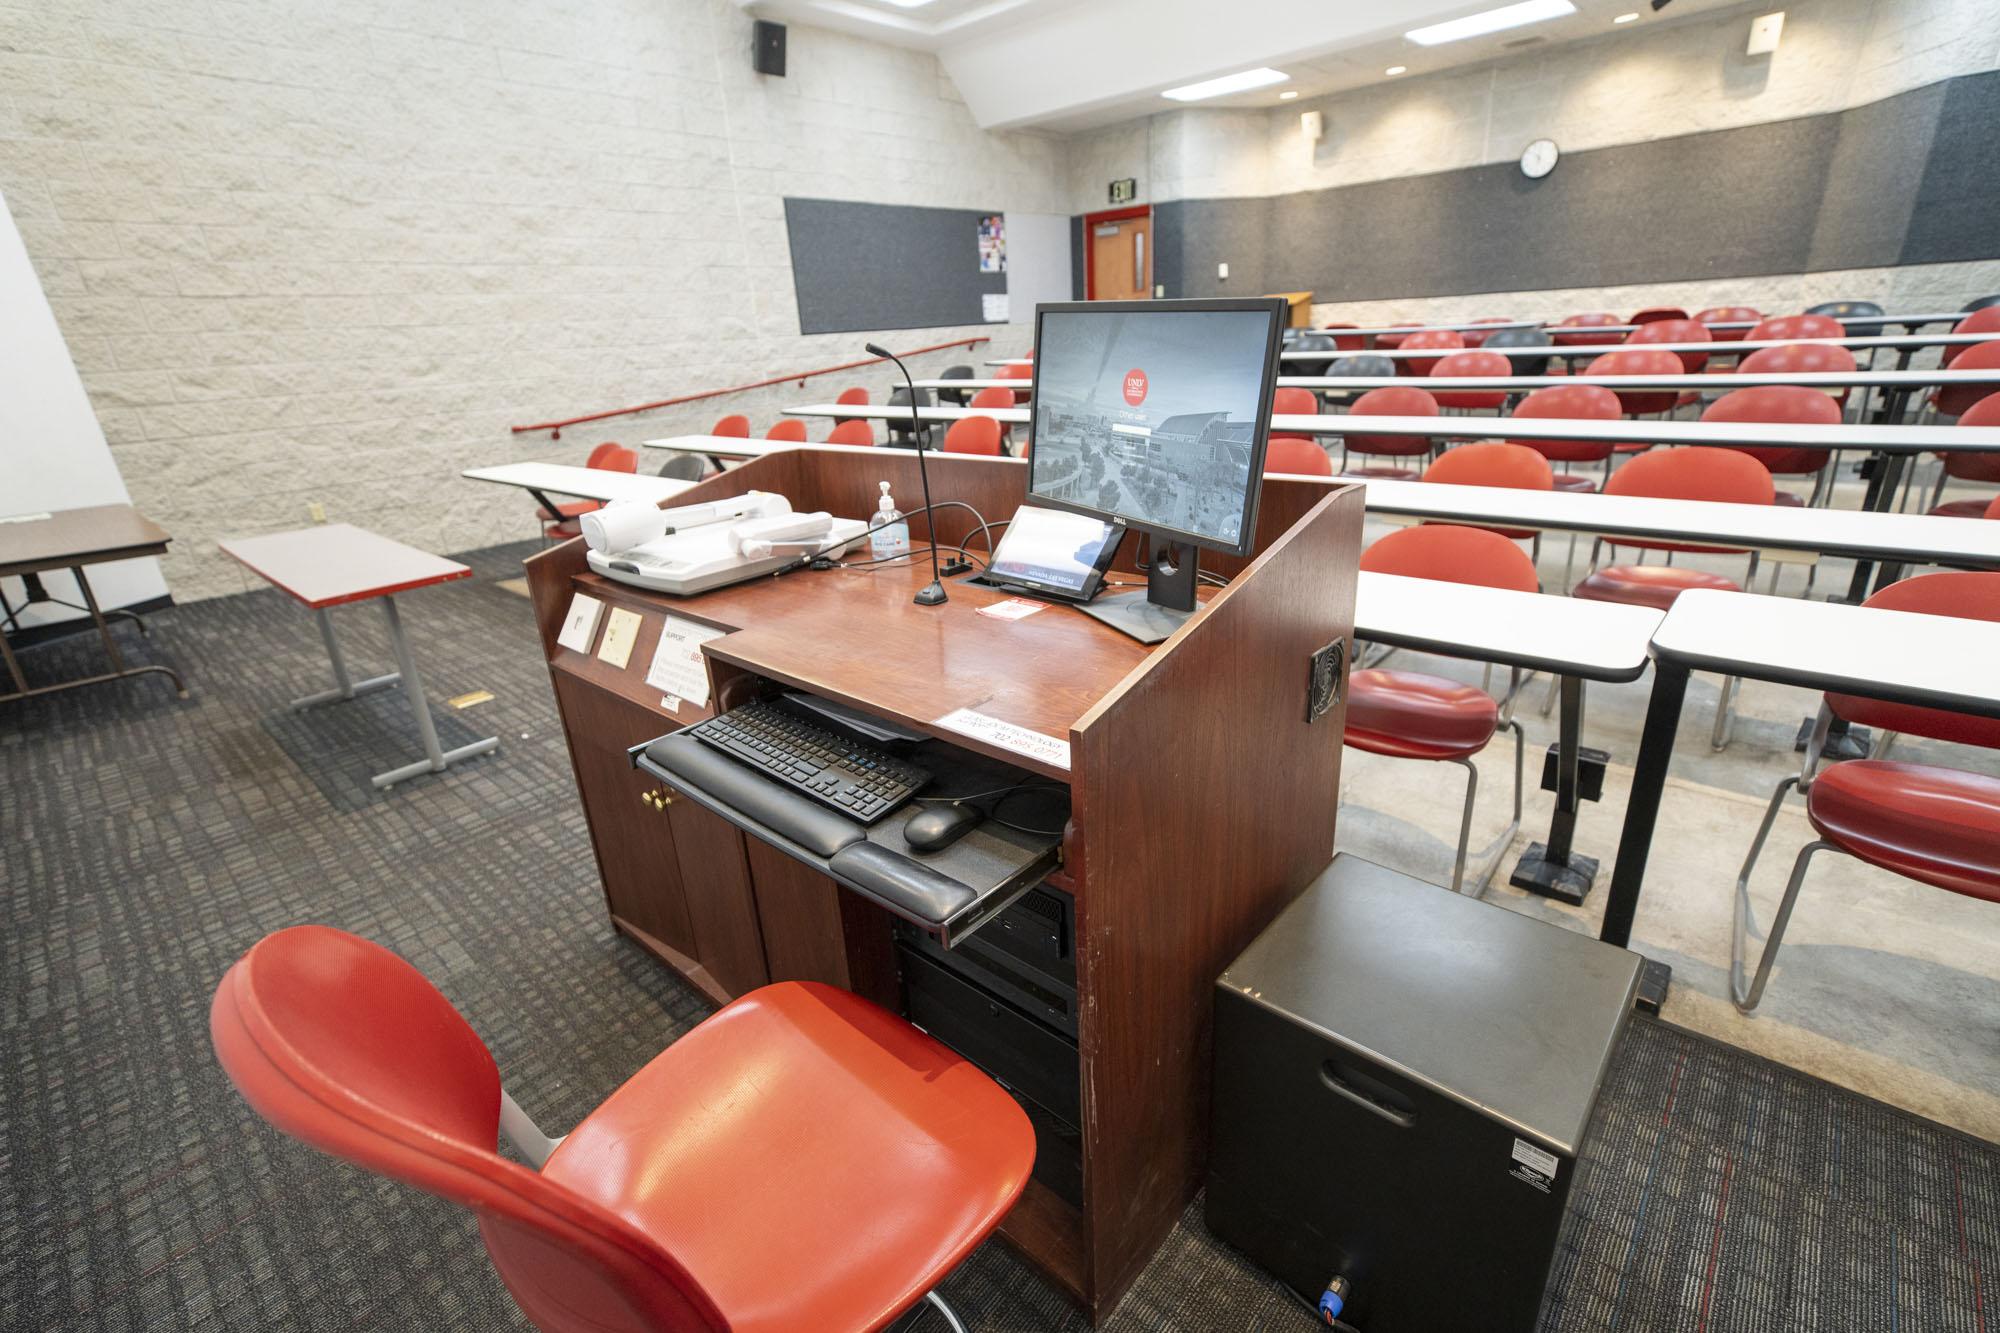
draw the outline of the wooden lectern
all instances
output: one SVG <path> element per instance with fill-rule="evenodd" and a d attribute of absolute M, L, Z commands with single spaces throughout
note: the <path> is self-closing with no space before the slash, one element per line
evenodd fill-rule
<path fill-rule="evenodd" d="M 634 768 L 627 750 L 709 715 L 709 709 L 665 698 L 644 680 L 667 615 L 729 632 L 704 644 L 711 709 L 734 706 L 753 677 L 817 695 L 1069 786 L 1072 812 L 1052 886 L 1074 896 L 1083 1207 L 1032 1182 L 1001 1233 L 1098 1321 L 1111 1311 L 1198 1187 L 1206 1149 L 1211 985 L 1224 968 L 1332 859 L 1345 703 L 1307 720 L 1313 655 L 1335 641 L 1350 658 L 1363 491 L 1331 480 L 1268 479 L 1262 492 L 1255 553 L 1247 561 L 1204 554 L 1204 567 L 1230 578 L 1170 640 L 1150 649 L 1063 605 L 1013 621 L 979 613 L 1008 595 L 948 579 L 949 602 L 925 609 L 910 600 L 932 577 L 927 557 L 885 566 L 794 571 L 680 599 L 604 580 L 588 570 L 578 539 L 526 562 L 535 611 L 614 925 L 719 1003 L 773 980 L 816 979 L 901 1007 L 890 913 Z M 884 479 L 905 502 L 921 494 L 915 453 L 886 449 L 871 457 L 804 447 L 754 460 L 675 498 L 688 505 L 758 489 L 785 494 L 796 510 L 865 518 Z M 932 454 L 931 494 L 1003 520 L 1024 500 L 1026 466 L 1018 459 Z M 640 613 L 644 624 L 624 669 L 556 642 L 574 593 Z M 964 707 L 1069 744 L 1069 768 L 940 728 L 935 720 Z M 935 532 L 953 548 L 977 530 L 965 510 L 939 508 Z M 1129 537 L 1111 579 L 1132 582 L 1137 538 Z M 915 515 L 911 534 L 922 551 L 927 523 Z"/>

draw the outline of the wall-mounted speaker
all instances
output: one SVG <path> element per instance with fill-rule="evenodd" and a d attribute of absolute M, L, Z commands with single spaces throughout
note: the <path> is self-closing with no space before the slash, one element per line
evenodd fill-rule
<path fill-rule="evenodd" d="M 753 65 L 757 73 L 779 77 L 786 75 L 786 25 L 757 19 L 754 23 L 753 52 Z"/>

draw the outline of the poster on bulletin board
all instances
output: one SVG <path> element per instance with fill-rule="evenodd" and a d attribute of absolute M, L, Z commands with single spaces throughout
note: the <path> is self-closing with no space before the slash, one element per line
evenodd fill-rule
<path fill-rule="evenodd" d="M 979 271 L 983 273 L 997 273 L 1006 271 L 1005 215 L 991 215 L 980 218 L 978 247 L 979 255 Z"/>

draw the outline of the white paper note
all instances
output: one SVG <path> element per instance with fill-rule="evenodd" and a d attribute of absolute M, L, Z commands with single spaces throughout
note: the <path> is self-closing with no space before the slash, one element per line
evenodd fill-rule
<path fill-rule="evenodd" d="M 600 600 L 582 593 L 576 593 L 558 638 L 558 644 L 579 653 L 589 654 L 604 606 Z"/>
<path fill-rule="evenodd" d="M 646 677 L 647 684 L 667 694 L 705 708 L 709 695 L 708 683 L 700 645 L 728 632 L 669 615 L 665 618 L 658 644 Z"/>
<path fill-rule="evenodd" d="M 936 719 L 934 725 L 980 739 L 990 744 L 1021 754 L 1066 770 L 1070 769 L 1070 745 L 1066 742 L 973 710 L 961 708 Z"/>
<path fill-rule="evenodd" d="M 1006 322 L 1010 319 L 1009 308 L 1009 293 L 982 293 L 982 314 L 984 322 Z"/>

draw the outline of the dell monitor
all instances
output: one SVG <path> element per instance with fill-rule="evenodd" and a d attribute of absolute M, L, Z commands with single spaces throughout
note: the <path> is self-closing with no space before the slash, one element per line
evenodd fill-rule
<path fill-rule="evenodd" d="M 1195 610 L 1199 547 L 1245 556 L 1252 548 L 1286 301 L 1262 299 L 1063 303 L 1038 305 L 1028 501 L 1125 524 L 1149 537 L 1148 589 L 1096 600 L 1083 610 L 1146 643 L 1164 640 Z"/>

